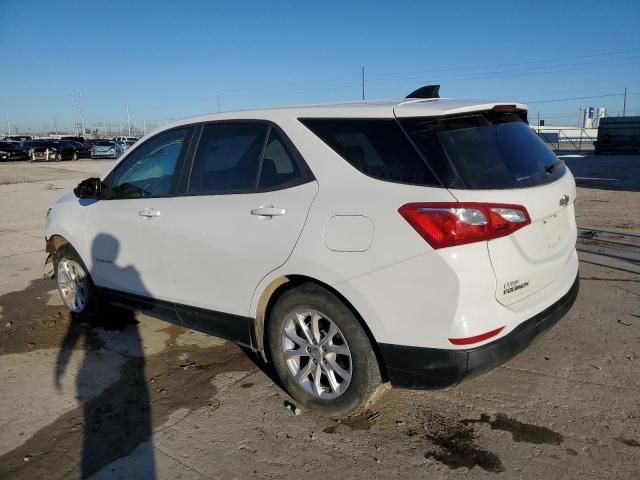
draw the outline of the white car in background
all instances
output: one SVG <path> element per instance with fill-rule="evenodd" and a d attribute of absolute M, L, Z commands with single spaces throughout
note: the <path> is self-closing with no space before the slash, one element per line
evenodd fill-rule
<path fill-rule="evenodd" d="M 117 141 L 121 143 L 125 143 L 132 144 L 138 141 L 139 139 L 138 137 L 126 136 L 119 136 L 113 138 L 113 141 Z"/>
<path fill-rule="evenodd" d="M 404 388 L 437 388 L 449 386 L 493 368 L 524 349 L 539 334 L 554 325 L 570 308 L 578 293 L 574 180 L 568 169 L 528 127 L 526 106 L 518 103 L 463 101 L 437 98 L 437 87 L 418 90 L 406 99 L 272 109 L 206 115 L 173 123 L 141 140 L 101 178 L 87 179 L 51 207 L 46 226 L 48 261 L 66 305 L 77 314 L 87 313 L 101 302 L 117 302 L 197 330 L 222 337 L 262 352 L 293 399 L 325 415 L 337 418 L 362 411 L 386 382 Z"/>
<path fill-rule="evenodd" d="M 110 140 L 97 140 L 91 148 L 90 155 L 92 159 L 109 158 L 115 159 L 120 157 L 124 153 L 125 149 L 123 145 L 119 142 Z"/>

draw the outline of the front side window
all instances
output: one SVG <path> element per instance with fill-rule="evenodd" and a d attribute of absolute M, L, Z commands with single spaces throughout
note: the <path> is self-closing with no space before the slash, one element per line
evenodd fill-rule
<path fill-rule="evenodd" d="M 143 144 L 130 154 L 115 171 L 111 185 L 111 197 L 116 199 L 164 196 L 170 193 L 176 167 L 187 140 L 189 128 L 182 128 L 157 135 Z"/>
<path fill-rule="evenodd" d="M 268 128 L 268 125 L 245 123 L 220 123 L 206 125 L 203 130 L 194 160 L 188 191 L 190 193 L 208 193 L 212 194 L 226 192 L 255 191 L 257 187 L 257 179 L 260 160 Z"/>

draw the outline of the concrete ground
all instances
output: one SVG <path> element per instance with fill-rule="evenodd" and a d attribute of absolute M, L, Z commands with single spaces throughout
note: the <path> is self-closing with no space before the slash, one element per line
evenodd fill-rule
<path fill-rule="evenodd" d="M 573 154 L 564 157 L 576 176 L 579 188 L 576 209 L 580 229 L 581 289 L 576 305 L 564 320 L 520 355 L 488 374 L 448 390 L 429 392 L 391 390 L 365 415 L 341 423 L 290 406 L 289 399 L 254 362 L 254 358 L 233 345 L 141 315 L 136 317 L 117 310 L 105 311 L 88 323 L 72 319 L 62 306 L 53 282 L 40 279 L 44 257 L 43 225 L 47 206 L 81 180 L 104 170 L 109 161 L 83 161 L 48 164 L 0 163 L 0 478 L 29 479 L 97 478 L 160 478 L 164 479 L 245 478 L 299 479 L 304 478 L 521 478 L 632 479 L 640 472 L 640 195 L 640 156 L 585 156 Z"/>

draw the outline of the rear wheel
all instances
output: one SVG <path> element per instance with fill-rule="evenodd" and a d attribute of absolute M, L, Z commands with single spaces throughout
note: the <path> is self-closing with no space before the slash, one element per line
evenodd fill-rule
<path fill-rule="evenodd" d="M 321 286 L 311 283 L 307 283 L 284 293 L 278 300 L 271 312 L 267 331 L 269 354 L 275 370 L 285 389 L 295 400 L 325 416 L 336 418 L 358 414 L 374 400 L 377 392 L 381 390 L 381 376 L 378 362 L 367 334 L 351 310 L 335 295 Z"/>
<path fill-rule="evenodd" d="M 78 314 L 88 313 L 96 305 L 95 290 L 89 274 L 84 264 L 75 250 L 70 244 L 65 244 L 57 250 L 54 261 L 54 269 L 57 286 L 63 301 L 68 309 L 72 312 Z"/>

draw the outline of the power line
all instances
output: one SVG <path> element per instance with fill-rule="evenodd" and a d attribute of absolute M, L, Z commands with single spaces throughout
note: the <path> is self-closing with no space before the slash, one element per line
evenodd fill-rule
<path fill-rule="evenodd" d="M 543 75 L 564 72 L 568 72 L 588 70 L 634 65 L 640 64 L 640 57 L 636 57 L 630 62 L 616 63 L 611 61 L 599 62 L 586 62 L 567 65 L 559 68 L 530 67 L 516 71 L 510 70 L 489 71 L 476 73 L 477 74 L 458 73 L 445 77 L 431 76 L 428 81 L 431 82 L 436 81 L 443 82 L 461 80 L 470 80 L 500 78 L 506 78 L 536 75 Z M 390 85 L 409 82 L 408 81 L 421 81 L 425 76 L 417 77 L 409 77 L 399 78 L 392 80 L 370 80 L 369 83 L 379 85 Z"/>
<path fill-rule="evenodd" d="M 491 65 L 479 65 L 460 67 L 454 67 L 443 69 L 436 69 L 422 70 L 410 72 L 401 72 L 374 74 L 370 76 L 371 78 L 384 77 L 403 75 L 414 75 L 429 74 L 441 72 L 462 71 L 484 69 L 489 69 L 527 65 L 531 65 L 543 63 L 554 63 L 573 60 L 600 57 L 609 57 L 619 55 L 635 54 L 640 52 L 639 48 L 621 51 L 607 52 L 597 54 L 574 56 L 564 57 L 552 59 L 543 59 L 524 62 L 495 64 Z M 599 62 L 604 61 L 621 60 L 608 58 Z"/>
<path fill-rule="evenodd" d="M 532 101 L 525 101 L 524 103 L 530 104 L 551 103 L 562 102 L 567 101 L 588 99 L 609 97 L 620 96 L 624 95 L 621 93 L 615 93 L 613 94 L 608 94 L 587 96 L 577 97 L 570 97 L 555 99 L 544 100 Z"/>

